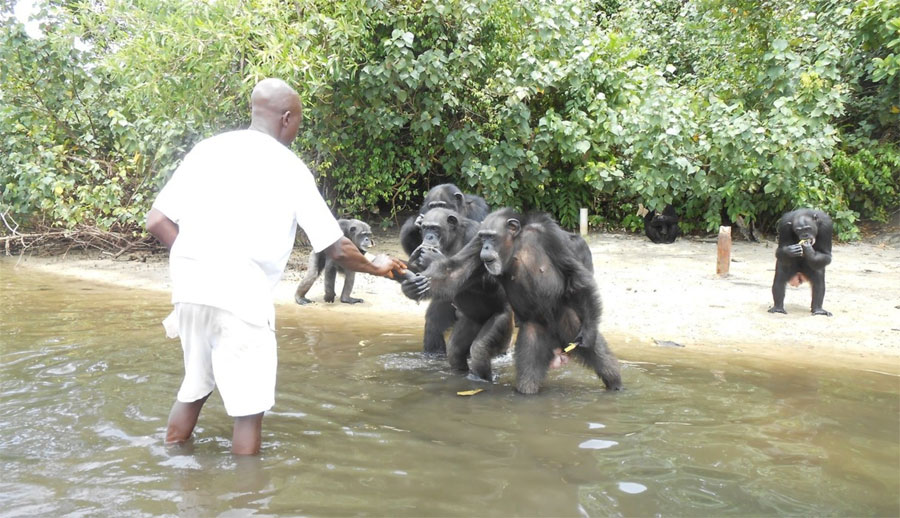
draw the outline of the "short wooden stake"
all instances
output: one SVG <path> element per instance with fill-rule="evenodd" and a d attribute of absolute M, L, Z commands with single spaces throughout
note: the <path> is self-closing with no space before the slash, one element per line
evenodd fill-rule
<path fill-rule="evenodd" d="M 587 208 L 580 208 L 580 232 L 581 236 L 586 236 L 588 233 L 588 212 Z"/>
<path fill-rule="evenodd" d="M 720 276 L 727 276 L 729 273 L 732 242 L 731 235 L 731 226 L 720 226 L 717 243 L 717 260 L 716 273 Z"/>

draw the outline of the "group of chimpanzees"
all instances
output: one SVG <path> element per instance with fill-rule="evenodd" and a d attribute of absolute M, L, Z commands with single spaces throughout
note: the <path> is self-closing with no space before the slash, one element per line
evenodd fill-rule
<path fill-rule="evenodd" d="M 517 391 L 524 394 L 536 394 L 549 370 L 575 357 L 581 364 L 593 369 L 609 391 L 622 388 L 618 362 L 598 329 L 602 304 L 593 273 L 592 253 L 583 238 L 563 230 L 547 213 L 520 214 L 507 207 L 491 213 L 485 199 L 464 193 L 453 184 L 440 184 L 428 192 L 418 214 L 408 219 L 401 228 L 400 241 L 409 258 L 407 274 L 396 276 L 406 297 L 416 300 L 430 299 L 425 318 L 423 347 L 425 354 L 445 354 L 451 367 L 487 381 L 492 380 L 491 360 L 507 351 L 517 325 L 514 353 Z M 772 312 L 784 313 L 785 284 L 797 285 L 806 280 L 812 284 L 812 314 L 832 315 L 822 308 L 825 290 L 824 269 L 831 261 L 832 221 L 824 212 L 803 208 L 785 214 L 779 221 Z M 315 252 L 310 255 L 308 272 L 294 294 L 298 305 L 311 302 L 304 297 L 319 274 L 325 270 L 325 300 L 333 303 L 335 275 L 339 267 Z M 645 231 L 654 243 L 672 243 L 680 234 L 677 215 L 670 205 L 661 213 L 651 212 L 645 216 Z M 343 232 L 364 252 L 374 244 L 369 226 L 358 220 L 339 220 Z M 348 271 L 340 301 L 347 303 L 362 302 L 350 296 L 354 274 Z M 445 343 L 444 333 L 451 328 L 449 343 Z"/>

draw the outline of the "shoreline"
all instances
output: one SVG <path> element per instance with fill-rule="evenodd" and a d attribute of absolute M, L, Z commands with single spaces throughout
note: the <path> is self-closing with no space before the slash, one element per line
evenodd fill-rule
<path fill-rule="evenodd" d="M 827 291 L 824 305 L 834 317 L 814 316 L 809 314 L 810 291 L 807 285 L 787 289 L 785 304 L 788 315 L 770 314 L 772 280 L 774 273 L 774 242 L 733 242 L 729 277 L 716 276 L 716 240 L 686 237 L 670 245 L 656 245 L 639 235 L 592 232 L 586 239 L 593 253 L 595 274 L 603 305 L 600 329 L 616 355 L 628 359 L 662 358 L 668 360 L 712 355 L 726 362 L 733 357 L 756 358 L 829 366 L 851 367 L 900 377 L 900 247 L 886 243 L 868 242 L 834 245 L 834 261 L 827 269 Z M 427 305 L 406 299 L 395 281 L 358 274 L 352 296 L 364 299 L 362 304 L 322 303 L 323 282 L 320 276 L 307 295 L 315 304 L 300 307 L 293 302 L 293 291 L 303 275 L 309 248 L 296 246 L 274 297 L 279 309 L 279 325 L 303 315 L 371 317 L 375 324 L 385 319 L 415 326 L 422 323 Z M 95 253 L 71 252 L 63 256 L 42 257 L 33 255 L 3 257 L 7 265 L 132 289 L 170 292 L 166 254 L 137 254 L 121 259 L 104 258 Z M 398 237 L 378 235 L 372 252 L 404 257 Z M 338 275 L 336 291 L 340 292 L 344 279 Z"/>

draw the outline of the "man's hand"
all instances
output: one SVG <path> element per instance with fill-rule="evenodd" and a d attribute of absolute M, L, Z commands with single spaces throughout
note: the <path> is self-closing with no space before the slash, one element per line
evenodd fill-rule
<path fill-rule="evenodd" d="M 390 278 L 394 278 L 394 271 L 402 275 L 406 272 L 406 265 L 401 260 L 389 256 L 385 254 L 380 254 L 373 258 L 371 262 L 376 269 L 376 271 L 372 274 Z"/>

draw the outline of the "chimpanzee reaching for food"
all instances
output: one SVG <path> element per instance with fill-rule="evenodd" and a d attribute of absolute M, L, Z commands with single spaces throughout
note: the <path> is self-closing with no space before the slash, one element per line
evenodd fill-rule
<path fill-rule="evenodd" d="M 337 272 L 341 272 L 345 278 L 340 300 L 343 303 L 353 304 L 363 302 L 363 299 L 355 298 L 350 296 L 355 281 L 355 271 L 345 271 L 341 266 L 327 258 L 325 253 L 311 252 L 308 262 L 307 274 L 299 284 L 295 293 L 296 304 L 305 305 L 313 302 L 305 297 L 305 296 L 319 275 L 324 271 L 325 293 L 324 298 L 326 302 L 333 303 L 335 296 L 335 284 Z M 374 246 L 371 229 L 369 225 L 357 219 L 339 219 L 338 222 L 343 234 L 355 244 L 361 253 L 365 254 L 368 249 Z"/>
<path fill-rule="evenodd" d="M 446 297 L 432 297 L 426 316 L 424 343 L 426 353 L 443 352 L 444 341 L 443 334 L 447 327 L 453 326 L 446 352 L 450 366 L 460 371 L 469 371 L 477 377 L 488 381 L 492 380 L 491 360 L 508 350 L 513 331 L 513 313 L 502 287 L 494 277 L 482 270 L 482 275 L 473 275 L 454 292 Z M 410 259 L 410 269 L 426 269 L 431 263 L 456 253 L 474 238 L 479 227 L 477 222 L 461 217 L 454 211 L 436 207 L 423 216 L 420 224 L 423 234 L 423 243 L 413 253 Z"/>
<path fill-rule="evenodd" d="M 655 211 L 651 211 L 644 215 L 644 221 L 645 233 L 653 243 L 662 244 L 668 244 L 672 243 L 680 236 L 681 232 L 678 224 L 679 218 L 672 205 L 667 205 L 661 214 Z"/>
<path fill-rule="evenodd" d="M 426 310 L 423 343 L 424 353 L 442 355 L 450 352 L 451 365 L 462 370 L 466 369 L 466 358 L 475 335 L 470 332 L 475 324 L 480 328 L 496 310 L 498 303 L 490 300 L 482 301 L 477 300 L 469 301 L 468 297 L 462 296 L 458 301 L 451 298 L 433 299 Z M 422 234 L 422 244 L 411 253 L 409 267 L 412 271 L 423 271 L 435 256 L 450 256 L 456 253 L 475 237 L 478 230 L 479 223 L 463 217 L 455 211 L 445 208 L 437 207 L 420 216 L 417 224 Z M 443 333 L 452 326 L 454 327 L 449 351 Z M 464 317 L 461 325 L 457 326 L 457 308 Z M 487 371 L 490 372 L 489 357 Z M 463 339 L 469 335 L 468 340 Z"/>
<path fill-rule="evenodd" d="M 778 239 L 778 246 L 775 253 L 776 257 L 775 275 L 772 287 L 774 306 L 767 311 L 771 313 L 786 313 L 784 307 L 785 289 L 787 282 L 796 287 L 804 281 L 811 282 L 812 292 L 811 311 L 813 315 L 833 315 L 822 308 L 825 292 L 825 269 L 831 262 L 833 224 L 831 218 L 822 211 L 805 208 L 785 213 L 779 221 L 777 229 Z"/>
<path fill-rule="evenodd" d="M 492 212 L 482 224 L 475 239 L 454 256 L 433 261 L 423 274 L 408 278 L 402 285 L 404 295 L 414 299 L 430 296 L 444 299 L 454 297 L 460 289 L 487 274 L 499 281 L 512 308 L 521 323 L 514 352 L 517 377 L 515 386 L 520 393 L 536 394 L 550 367 L 565 358 L 563 350 L 574 344 L 571 354 L 595 371 L 609 390 L 616 390 L 622 387 L 618 363 L 598 329 L 601 305 L 597 287 L 593 275 L 585 266 L 570 235 L 564 231 L 546 214 L 533 214 L 525 217 L 508 208 Z"/>
<path fill-rule="evenodd" d="M 406 220 L 401 228 L 400 235 L 401 244 L 405 252 L 409 255 L 422 243 L 422 237 L 420 229 L 417 224 L 418 218 L 434 208 L 444 208 L 453 210 L 463 217 L 479 222 L 483 220 L 489 212 L 489 208 L 484 199 L 476 195 L 465 194 L 454 184 L 447 183 L 438 185 L 430 189 L 426 196 L 417 216 L 410 217 Z"/>

